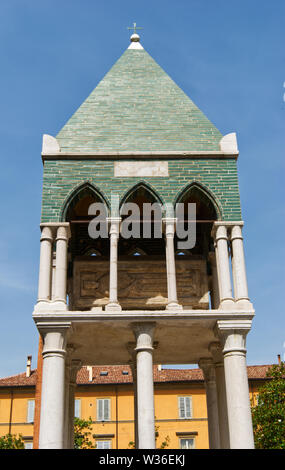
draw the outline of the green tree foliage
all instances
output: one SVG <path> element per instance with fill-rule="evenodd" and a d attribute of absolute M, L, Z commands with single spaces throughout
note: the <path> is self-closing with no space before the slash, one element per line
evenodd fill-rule
<path fill-rule="evenodd" d="M 74 448 L 77 449 L 95 449 L 96 447 L 92 441 L 90 439 L 92 436 L 91 432 L 92 430 L 92 420 L 90 416 L 89 420 L 85 420 L 77 418 L 74 419 Z"/>
<path fill-rule="evenodd" d="M 0 438 L 0 449 L 24 449 L 24 442 L 21 434 L 17 435 L 7 434 L 1 437 Z"/>
<path fill-rule="evenodd" d="M 253 425 L 255 444 L 256 449 L 285 449 L 285 365 L 282 361 L 281 364 L 272 366 L 267 373 L 267 376 L 271 378 L 264 386 L 259 389 L 258 400 L 257 405 L 252 408 Z"/>

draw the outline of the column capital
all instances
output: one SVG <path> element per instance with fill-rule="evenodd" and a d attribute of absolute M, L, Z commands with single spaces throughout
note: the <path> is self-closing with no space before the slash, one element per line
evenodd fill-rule
<path fill-rule="evenodd" d="M 171 237 L 173 238 L 175 234 L 177 221 L 177 218 L 169 217 L 163 217 L 162 220 L 164 230 L 166 237 Z"/>
<path fill-rule="evenodd" d="M 252 321 L 248 319 L 246 320 L 218 320 L 214 330 L 215 334 L 220 340 L 222 344 L 223 348 L 223 352 L 224 356 L 231 354 L 246 355 L 246 337 L 251 328 Z"/>
<path fill-rule="evenodd" d="M 223 365 L 223 348 L 220 342 L 217 341 L 215 342 L 210 343 L 209 348 L 208 348 L 213 358 L 214 363 L 215 367 L 221 365 Z"/>
<path fill-rule="evenodd" d="M 48 229 L 53 233 L 53 237 L 57 232 L 60 227 L 61 228 L 66 231 L 66 234 L 67 238 L 70 238 L 71 234 L 70 227 L 70 223 L 68 222 L 45 222 L 47 223 L 42 223 L 40 224 L 40 228 L 42 232 Z"/>
<path fill-rule="evenodd" d="M 235 226 L 243 227 L 244 223 L 243 221 L 216 221 L 213 223 L 212 232 L 211 234 L 213 238 L 214 236 L 215 238 L 217 230 L 221 227 L 226 229 L 226 231 L 231 228 Z M 224 229 L 220 230 L 221 231 Z"/>
<path fill-rule="evenodd" d="M 72 324 L 71 322 L 59 323 L 38 322 L 37 327 L 40 333 L 43 338 L 43 350 L 42 354 L 44 358 L 48 356 L 54 356 L 58 355 L 61 356 L 65 356 L 66 354 L 67 336 Z"/>
<path fill-rule="evenodd" d="M 40 224 L 41 234 L 40 242 L 46 240 L 52 242 L 54 238 L 54 231 L 55 233 L 54 227 L 52 227 L 46 224 Z"/>
<path fill-rule="evenodd" d="M 72 359 L 69 368 L 70 366 L 70 385 L 76 386 L 76 379 L 78 371 L 79 371 L 82 366 L 82 361 L 79 359 Z"/>
<path fill-rule="evenodd" d="M 204 378 L 206 383 L 211 384 L 209 383 L 214 383 L 216 382 L 215 371 L 214 363 L 212 358 L 201 358 L 198 363 L 199 368 L 203 371 Z"/>
<path fill-rule="evenodd" d="M 119 236 L 120 232 L 120 226 L 122 219 L 123 218 L 116 216 L 118 217 L 110 216 L 112 217 L 107 217 L 106 220 L 108 224 L 109 230 L 109 234 L 111 235 L 115 235 Z"/>
<path fill-rule="evenodd" d="M 155 322 L 136 322 L 131 324 L 132 329 L 134 333 L 136 340 L 136 345 L 135 350 L 136 352 L 144 350 L 153 350 L 154 348 L 153 340 L 154 332 L 156 324 Z"/>
<path fill-rule="evenodd" d="M 58 224 L 56 231 L 56 241 L 58 240 L 62 240 L 67 241 L 71 236 L 70 224 L 68 223 L 63 223 L 59 225 Z"/>
<path fill-rule="evenodd" d="M 238 225 L 233 225 L 231 228 L 230 238 L 231 240 L 232 241 L 236 239 L 238 239 L 243 240 L 242 231 L 242 225 L 240 225 L 236 224 Z"/>

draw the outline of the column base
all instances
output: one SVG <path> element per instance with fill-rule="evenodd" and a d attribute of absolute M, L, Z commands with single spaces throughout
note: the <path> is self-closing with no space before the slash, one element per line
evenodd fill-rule
<path fill-rule="evenodd" d="M 105 311 L 109 311 L 113 312 L 114 311 L 121 311 L 122 309 L 121 305 L 117 303 L 113 302 L 110 303 L 105 306 Z"/>
<path fill-rule="evenodd" d="M 224 310 L 235 309 L 235 305 L 236 307 L 234 300 L 229 298 L 230 299 L 225 299 L 221 300 L 219 308 L 220 309 Z"/>
<path fill-rule="evenodd" d="M 34 312 L 45 312 L 49 310 L 50 305 L 50 301 L 39 301 L 35 304 L 34 308 Z"/>
<path fill-rule="evenodd" d="M 238 309 L 240 310 L 244 310 L 253 309 L 253 304 L 248 300 L 250 299 L 238 299 L 235 303 Z"/>
<path fill-rule="evenodd" d="M 183 310 L 183 309 L 182 305 L 179 304 L 175 302 L 170 302 L 170 303 L 166 305 L 166 310 Z"/>
<path fill-rule="evenodd" d="M 57 311 L 68 311 L 68 307 L 66 303 L 63 301 L 57 300 L 59 301 L 52 301 L 48 300 L 50 301 L 38 301 L 34 308 L 34 312 L 38 312 Z"/>

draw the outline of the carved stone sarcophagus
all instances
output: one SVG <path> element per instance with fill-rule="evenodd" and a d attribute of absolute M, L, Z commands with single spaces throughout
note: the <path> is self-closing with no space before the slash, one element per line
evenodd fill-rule
<path fill-rule="evenodd" d="M 152 259 L 140 256 L 136 256 L 118 260 L 118 300 L 123 310 L 162 309 L 167 305 L 167 280 L 165 259 Z M 106 305 L 109 300 L 109 261 L 98 257 L 91 257 L 74 260 L 72 310 L 89 310 Z M 209 309 L 209 292 L 205 260 L 182 257 L 176 261 L 176 272 L 178 301 L 184 308 L 203 309 Z"/>

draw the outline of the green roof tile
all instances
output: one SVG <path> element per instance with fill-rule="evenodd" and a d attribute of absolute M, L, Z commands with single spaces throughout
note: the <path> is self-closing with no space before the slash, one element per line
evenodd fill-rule
<path fill-rule="evenodd" d="M 223 136 L 191 100 L 173 81 L 143 48 L 141 49 L 127 49 L 111 69 L 56 136 L 62 152 L 107 151 L 219 151 L 219 141 Z"/>

